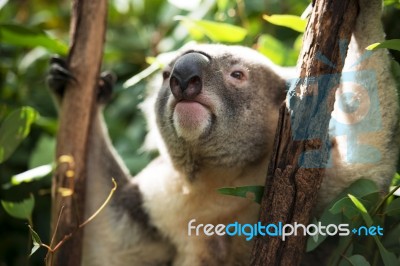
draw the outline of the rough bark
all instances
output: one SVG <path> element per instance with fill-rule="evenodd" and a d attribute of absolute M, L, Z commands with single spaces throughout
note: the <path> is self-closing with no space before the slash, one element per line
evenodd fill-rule
<path fill-rule="evenodd" d="M 296 222 L 307 225 L 323 178 L 325 165 L 329 156 L 328 141 L 328 127 L 331 113 L 333 109 L 334 97 L 347 52 L 347 43 L 350 39 L 358 12 L 358 3 L 354 0 L 343 1 L 325 0 L 316 0 L 307 27 L 303 41 L 303 47 L 298 61 L 299 77 L 289 91 L 287 105 L 281 107 L 273 154 L 269 166 L 264 194 L 261 205 L 260 221 L 265 225 L 273 223 L 292 224 Z M 299 265 L 304 251 L 306 237 L 300 234 L 296 236 L 290 236 L 284 242 L 280 237 L 258 236 L 253 247 L 251 265 Z M 326 64 L 327 60 L 321 60 L 321 54 L 333 64 Z"/>
<path fill-rule="evenodd" d="M 61 116 L 57 139 L 56 156 L 57 167 L 53 178 L 52 197 L 52 233 L 55 237 L 52 241 L 53 247 L 62 240 L 62 245 L 49 257 L 48 264 L 77 266 L 81 263 L 83 230 L 77 228 L 83 221 L 85 201 L 85 182 L 88 135 L 91 120 L 94 110 L 94 102 L 96 98 L 96 90 L 102 58 L 106 24 L 106 14 L 107 0 L 74 0 L 73 5 L 70 34 L 71 42 L 68 60 L 69 68 L 76 80 L 70 83 L 65 90 L 60 112 Z M 60 220 L 57 226 L 58 217 Z"/>

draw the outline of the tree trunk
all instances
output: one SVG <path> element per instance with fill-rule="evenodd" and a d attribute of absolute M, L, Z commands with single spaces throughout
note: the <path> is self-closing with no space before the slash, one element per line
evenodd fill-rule
<path fill-rule="evenodd" d="M 98 80 L 102 57 L 105 36 L 107 5 L 107 0 L 74 0 L 70 32 L 71 40 L 68 62 L 69 68 L 76 80 L 67 85 L 60 110 L 60 122 L 57 139 L 56 158 L 57 168 L 53 177 L 52 198 L 52 221 L 51 225 L 53 238 L 52 245 L 57 245 L 61 240 L 62 244 L 48 259 L 49 265 L 63 265 L 76 266 L 81 264 L 83 230 L 77 228 L 83 221 L 85 201 L 85 191 L 86 187 L 85 180 L 86 170 L 85 165 L 87 153 L 88 134 L 93 115 L 96 98 Z"/>
<path fill-rule="evenodd" d="M 327 0 L 316 0 L 304 35 L 302 51 L 298 60 L 299 78 L 292 85 L 288 93 L 287 104 L 281 107 L 273 154 L 269 166 L 264 194 L 261 205 L 260 221 L 263 225 L 272 224 L 294 224 L 295 222 L 307 225 L 320 187 L 329 155 L 328 134 L 328 127 L 335 98 L 336 88 L 340 81 L 340 74 L 343 67 L 348 45 L 358 12 L 358 5 L 356 0 L 341 1 Z M 261 236 L 257 237 L 253 248 L 251 265 L 299 265 L 304 251 L 306 236 L 290 236 L 283 241 L 281 237 Z M 327 60 L 321 60 L 322 55 Z M 328 59 L 332 64 L 326 63 Z"/>

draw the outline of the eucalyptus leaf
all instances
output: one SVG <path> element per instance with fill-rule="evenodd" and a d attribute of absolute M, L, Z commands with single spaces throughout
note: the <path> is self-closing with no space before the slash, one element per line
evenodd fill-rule
<path fill-rule="evenodd" d="M 326 226 L 330 224 L 334 224 L 338 225 L 342 222 L 342 218 L 341 215 L 337 215 L 330 212 L 328 207 L 323 212 L 319 220 L 321 224 L 321 225 Z M 318 234 L 313 237 L 308 237 L 307 242 L 306 249 L 307 253 L 313 250 L 319 246 L 328 236 L 327 234 L 324 235 Z M 313 224 L 317 224 L 319 222 L 315 219 L 314 218 Z"/>
<path fill-rule="evenodd" d="M 29 228 L 31 233 L 33 245 L 31 251 L 30 256 L 33 254 L 41 247 L 42 243 L 42 242 L 38 234 L 33 230 L 32 226 L 28 225 Z"/>
<path fill-rule="evenodd" d="M 298 16 L 292 15 L 288 15 L 284 14 L 282 15 L 263 15 L 263 19 L 274 25 L 282 26 L 290 28 L 298 32 L 304 33 L 307 23 L 307 21 Z"/>
<path fill-rule="evenodd" d="M 30 198 L 28 198 L 20 202 L 18 202 L 0 201 L 5 211 L 11 216 L 15 218 L 21 219 L 25 219 L 29 221 L 31 220 L 32 212 L 34 207 L 35 201 L 35 200 L 32 194 L 31 194 Z"/>
<path fill-rule="evenodd" d="M 25 106 L 10 113 L 4 120 L 0 126 L 0 163 L 4 162 L 4 161 L 10 157 L 10 156 L 19 145 L 27 136 L 29 134 L 31 125 L 37 120 L 38 116 L 38 112 L 32 108 Z"/>
<path fill-rule="evenodd" d="M 343 214 L 349 219 L 350 219 L 358 215 L 359 213 L 352 203 L 352 201 L 348 198 L 343 198 L 335 203 L 330 210 L 331 213 L 334 214 L 338 214 L 342 213 Z"/>
<path fill-rule="evenodd" d="M 370 263 L 361 255 L 357 254 L 347 258 L 347 259 L 350 264 L 350 265 L 355 266 L 370 266 Z"/>
<path fill-rule="evenodd" d="M 279 40 L 272 36 L 267 34 L 262 34 L 258 39 L 257 46 L 257 50 L 261 53 L 267 57 L 273 62 L 278 65 L 285 66 L 292 66 L 296 64 L 297 58 L 297 53 L 295 50 L 288 47 L 283 43 Z"/>
<path fill-rule="evenodd" d="M 361 178 L 352 183 L 350 186 L 345 189 L 337 196 L 335 201 L 347 196 L 349 194 L 350 194 L 358 198 L 361 198 L 370 194 L 375 193 L 380 191 L 377 185 L 373 180 Z"/>
<path fill-rule="evenodd" d="M 384 0 L 383 2 L 385 7 L 386 6 L 387 6 L 395 4 L 400 4 L 399 0 Z"/>
<path fill-rule="evenodd" d="M 228 5 L 228 0 L 217 0 L 217 4 L 219 12 L 221 12 L 225 10 L 226 10 L 226 9 Z"/>
<path fill-rule="evenodd" d="M 48 165 L 43 165 L 26 171 L 19 174 L 15 175 L 12 177 L 10 182 L 3 185 L 3 189 L 8 189 L 14 186 L 19 185 L 24 182 L 30 182 L 41 179 L 42 178 L 46 176 L 52 172 L 52 165 L 50 164 L 46 164 Z"/>
<path fill-rule="evenodd" d="M 377 245 L 383 262 L 385 266 L 387 266 L 398 265 L 399 261 L 394 253 L 388 251 L 382 244 L 380 240 L 377 236 L 373 236 L 374 239 Z"/>
<path fill-rule="evenodd" d="M 176 16 L 175 19 L 179 21 L 182 21 L 184 25 L 188 28 L 190 33 L 196 32 L 196 36 L 200 34 L 203 34 L 210 38 L 213 42 L 237 43 L 243 41 L 247 34 L 247 30 L 241 27 L 225 23 L 211 21 L 205 20 L 197 20 L 182 16 Z"/>
<path fill-rule="evenodd" d="M 399 186 L 400 184 L 400 174 L 396 173 L 392 180 L 391 186 Z"/>
<path fill-rule="evenodd" d="M 390 39 L 392 40 L 387 40 L 380 43 L 376 43 L 372 44 L 365 48 L 368 50 L 374 50 L 384 48 L 400 51 L 400 39 Z"/>
<path fill-rule="evenodd" d="M 354 196 L 350 194 L 348 194 L 348 196 L 351 201 L 360 213 L 362 215 L 363 219 L 368 227 L 373 225 L 373 220 L 370 215 L 369 215 L 367 210 L 363 204 Z"/>
<path fill-rule="evenodd" d="M 389 230 L 391 231 L 385 231 L 385 236 L 383 240 L 383 245 L 388 248 L 393 249 L 397 248 L 399 251 L 400 247 L 400 244 L 399 246 L 400 240 L 400 223 L 397 223 L 394 227 Z"/>
<path fill-rule="evenodd" d="M 372 236 L 375 242 L 378 247 L 381 257 L 385 266 L 397 265 L 398 261 L 394 253 L 388 251 L 382 244 L 379 238 L 375 235 Z M 371 217 L 368 213 L 365 207 L 357 198 L 352 195 L 349 194 L 348 196 L 359 211 L 365 223 L 369 227 L 373 225 L 373 221 Z"/>
<path fill-rule="evenodd" d="M 0 43 L 4 43 L 14 45 L 25 47 L 33 48 L 38 46 L 43 47 L 50 52 L 55 53 L 62 55 L 66 55 L 68 51 L 68 46 L 60 41 L 51 37 L 47 35 L 44 31 L 25 27 L 19 25 L 5 24 L 0 24 Z"/>
<path fill-rule="evenodd" d="M 276 64 L 280 65 L 284 65 L 284 63 L 286 59 L 287 53 L 287 49 L 283 43 L 274 37 L 265 33 L 258 38 L 257 46 L 257 50 L 261 53 L 267 57 L 273 62 Z"/>
<path fill-rule="evenodd" d="M 31 168 L 35 168 L 41 166 L 50 164 L 54 159 L 56 141 L 55 137 L 43 134 L 37 142 L 33 151 L 31 154 L 29 161 L 28 167 Z"/>
<path fill-rule="evenodd" d="M 389 216 L 399 216 L 400 218 L 400 198 L 396 198 L 388 205 L 385 211 L 385 214 Z"/>
<path fill-rule="evenodd" d="M 394 196 L 400 197 L 400 189 L 399 185 L 397 186 L 391 186 L 390 188 L 391 192 L 393 190 L 395 190 L 393 193 Z"/>

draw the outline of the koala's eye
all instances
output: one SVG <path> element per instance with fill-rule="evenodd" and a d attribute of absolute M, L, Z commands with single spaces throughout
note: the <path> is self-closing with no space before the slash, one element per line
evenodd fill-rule
<path fill-rule="evenodd" d="M 234 71 L 229 75 L 232 77 L 239 80 L 243 80 L 244 78 L 244 73 L 240 71 Z"/>
<path fill-rule="evenodd" d="M 163 71 L 162 74 L 164 80 L 168 79 L 169 78 L 171 73 L 168 71 Z"/>

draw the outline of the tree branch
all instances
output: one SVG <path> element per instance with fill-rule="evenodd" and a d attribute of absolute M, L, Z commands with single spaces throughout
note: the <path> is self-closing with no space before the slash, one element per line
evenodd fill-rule
<path fill-rule="evenodd" d="M 329 157 L 328 132 L 328 127 L 335 97 L 336 88 L 340 81 L 340 77 L 347 51 L 347 45 L 354 27 L 358 11 L 357 1 L 353 0 L 346 1 L 318 0 L 314 2 L 313 11 L 309 20 L 303 42 L 303 46 L 298 63 L 300 67 L 299 79 L 294 82 L 288 93 L 288 102 L 289 110 L 284 104 L 280 110 L 280 116 L 275 139 L 274 150 L 269 166 L 264 194 L 261 205 L 260 221 L 265 225 L 273 223 L 292 224 L 296 222 L 307 225 L 325 172 L 324 168 Z M 281 237 L 261 236 L 257 237 L 253 249 L 251 265 L 299 265 L 304 251 L 306 235 L 290 236 L 283 241 Z M 325 60 L 321 60 L 321 55 L 332 63 L 327 65 Z"/>
<path fill-rule="evenodd" d="M 71 24 L 71 43 L 68 61 L 69 68 L 76 80 L 67 85 L 62 102 L 60 122 L 57 139 L 56 157 L 57 161 L 57 168 L 53 177 L 52 200 L 52 230 L 55 235 L 55 242 L 59 242 L 65 236 L 73 233 L 72 237 L 57 251 L 54 258 L 50 258 L 50 265 L 54 261 L 54 265 L 68 265 L 73 266 L 80 265 L 81 261 L 83 230 L 76 230 L 83 219 L 85 202 L 85 181 L 88 134 L 94 110 L 97 91 L 96 91 L 101 63 L 105 33 L 107 0 L 74 0 Z M 58 215 L 64 205 L 64 209 L 56 232 L 55 232 Z"/>

